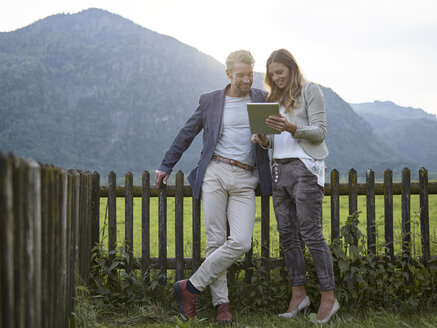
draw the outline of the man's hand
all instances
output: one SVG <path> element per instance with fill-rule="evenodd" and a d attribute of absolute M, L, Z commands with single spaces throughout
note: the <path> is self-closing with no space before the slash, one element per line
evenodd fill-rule
<path fill-rule="evenodd" d="M 167 181 L 170 175 L 162 171 L 156 170 L 155 171 L 155 185 L 158 190 L 161 184 L 161 180 L 163 183 L 163 184 L 167 184 Z"/>
<path fill-rule="evenodd" d="M 258 143 L 265 147 L 267 147 L 269 143 L 269 141 L 266 135 L 264 134 L 253 134 L 251 138 L 251 141 L 254 143 Z"/>

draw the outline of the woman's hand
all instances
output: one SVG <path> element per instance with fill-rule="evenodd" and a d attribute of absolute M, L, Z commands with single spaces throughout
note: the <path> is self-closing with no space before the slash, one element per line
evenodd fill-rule
<path fill-rule="evenodd" d="M 266 125 L 280 132 L 286 131 L 291 133 L 293 136 L 296 131 L 297 126 L 295 124 L 288 122 L 286 118 L 282 115 L 278 116 L 274 115 L 270 115 L 265 121 Z"/>
<path fill-rule="evenodd" d="M 269 143 L 269 141 L 266 135 L 264 134 L 253 134 L 251 138 L 252 142 L 254 143 L 258 143 L 262 145 L 264 147 L 268 147 Z"/>

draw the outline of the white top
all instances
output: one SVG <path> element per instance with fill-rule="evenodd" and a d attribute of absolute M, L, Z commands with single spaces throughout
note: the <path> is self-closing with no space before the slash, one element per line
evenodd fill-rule
<path fill-rule="evenodd" d="M 251 141 L 251 135 L 247 110 L 247 103 L 251 102 L 250 94 L 245 97 L 232 97 L 226 96 L 225 101 L 223 117 L 223 127 L 219 136 L 217 144 L 215 149 L 214 154 L 227 158 L 239 161 L 239 162 L 253 166 L 255 162 L 254 157 L 254 149 L 253 144 Z"/>
<path fill-rule="evenodd" d="M 308 170 L 317 176 L 318 184 L 323 187 L 325 180 L 325 165 L 324 160 L 317 160 L 308 155 L 301 146 L 295 138 L 289 132 L 285 131 L 279 134 L 276 134 L 273 136 L 274 140 L 274 148 L 272 157 L 275 159 L 298 158 L 304 163 Z M 280 106 L 280 112 L 283 116 L 285 112 L 284 106 Z"/>

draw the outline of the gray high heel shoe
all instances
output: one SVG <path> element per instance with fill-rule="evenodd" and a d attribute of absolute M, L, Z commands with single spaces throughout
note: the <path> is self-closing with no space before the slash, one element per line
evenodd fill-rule
<path fill-rule="evenodd" d="M 333 306 L 329 314 L 326 318 L 322 320 L 318 320 L 319 325 L 320 324 L 324 324 L 328 322 L 335 314 L 338 310 L 339 310 L 340 306 L 337 300 L 336 298 Z"/>
<path fill-rule="evenodd" d="M 277 315 L 280 317 L 289 318 L 294 318 L 299 312 L 308 308 L 311 303 L 309 298 L 307 295 L 306 298 L 300 303 L 297 306 L 292 312 L 288 312 Z"/>

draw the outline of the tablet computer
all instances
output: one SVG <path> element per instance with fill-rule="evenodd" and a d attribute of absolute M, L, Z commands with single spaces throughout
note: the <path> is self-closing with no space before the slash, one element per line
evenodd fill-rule
<path fill-rule="evenodd" d="M 248 103 L 247 108 L 251 133 L 254 134 L 280 134 L 281 132 L 271 128 L 266 125 L 265 121 L 267 117 L 271 115 L 275 115 L 279 116 L 279 107 L 280 109 L 279 103 Z"/>

